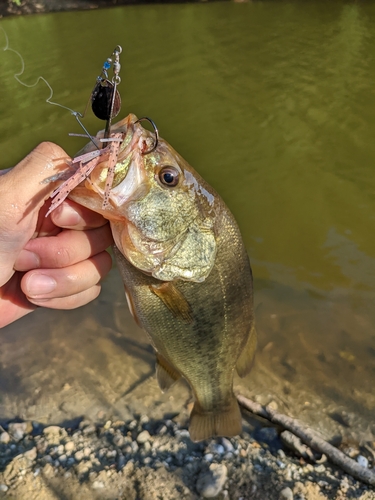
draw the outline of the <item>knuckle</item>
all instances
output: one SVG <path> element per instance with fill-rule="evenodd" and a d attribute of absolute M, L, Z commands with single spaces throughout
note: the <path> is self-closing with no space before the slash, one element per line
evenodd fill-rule
<path fill-rule="evenodd" d="M 56 157 L 61 156 L 66 154 L 62 148 L 56 144 L 53 143 L 48 141 L 44 141 L 35 147 L 34 152 L 51 157 Z"/>
<path fill-rule="evenodd" d="M 65 267 L 73 263 L 74 261 L 75 252 L 70 248 L 66 246 L 60 246 L 58 247 L 57 247 L 53 256 L 53 264 L 58 268 Z"/>

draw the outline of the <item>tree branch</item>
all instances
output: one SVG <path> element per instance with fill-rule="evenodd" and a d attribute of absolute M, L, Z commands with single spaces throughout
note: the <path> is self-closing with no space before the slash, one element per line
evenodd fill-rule
<path fill-rule="evenodd" d="M 323 439 L 318 433 L 296 419 L 277 412 L 269 406 L 263 406 L 241 395 L 237 395 L 237 399 L 240 405 L 247 410 L 256 415 L 266 419 L 273 423 L 278 425 L 298 436 L 304 443 L 319 453 L 325 454 L 330 461 L 355 478 L 371 486 L 375 486 L 375 474 L 374 470 L 368 469 L 360 465 L 336 448 Z"/>

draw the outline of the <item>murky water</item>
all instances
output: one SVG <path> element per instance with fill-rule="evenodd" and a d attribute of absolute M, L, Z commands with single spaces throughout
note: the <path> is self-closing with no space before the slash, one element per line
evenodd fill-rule
<path fill-rule="evenodd" d="M 54 89 L 54 100 L 82 112 L 102 63 L 118 43 L 124 47 L 121 91 L 123 100 L 122 117 L 129 112 L 153 117 L 161 133 L 222 195 L 238 220 L 251 258 L 255 279 L 257 324 L 261 343 L 254 373 L 237 387 L 264 402 L 274 399 L 284 410 L 332 430 L 370 437 L 375 400 L 373 385 L 375 369 L 375 179 L 374 172 L 375 148 L 375 5 L 316 2 L 303 3 L 230 3 L 125 7 L 103 11 L 81 12 L 1 20 L 1 26 L 7 31 L 11 46 L 23 55 L 26 67 L 23 79 L 30 84 L 42 74 Z M 83 413 L 141 411 L 176 411 L 188 397 L 187 390 L 161 396 L 152 377 L 152 354 L 127 313 L 119 277 L 115 269 L 105 283 L 102 296 L 93 304 L 72 312 L 39 311 L 0 332 L 0 419 L 18 415 L 48 421 L 70 419 Z M 31 89 L 20 86 L 11 76 L 21 68 L 15 53 L 0 51 L 1 72 L 0 137 L 2 156 L 1 168 L 10 167 L 41 140 L 54 140 L 72 154 L 82 146 L 82 140 L 68 137 L 66 133 L 80 130 L 68 111 L 44 103 L 50 92 L 43 84 Z M 95 117 L 88 116 L 84 123 L 93 133 L 103 126 Z"/>

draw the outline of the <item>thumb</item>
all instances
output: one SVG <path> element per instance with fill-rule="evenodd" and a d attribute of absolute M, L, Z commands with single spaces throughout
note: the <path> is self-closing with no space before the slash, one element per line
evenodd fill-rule
<path fill-rule="evenodd" d="M 0 286 L 7 282 L 13 274 L 13 266 L 18 254 L 33 235 L 35 231 L 40 210 L 55 187 L 55 183 L 41 183 L 47 178 L 64 169 L 69 158 L 63 149 L 53 143 L 45 142 L 39 145 L 14 168 L 0 176 L 0 197 L 1 201 L 0 216 Z"/>

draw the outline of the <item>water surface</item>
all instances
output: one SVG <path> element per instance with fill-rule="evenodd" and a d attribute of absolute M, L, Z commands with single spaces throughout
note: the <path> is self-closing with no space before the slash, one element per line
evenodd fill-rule
<path fill-rule="evenodd" d="M 285 410 L 332 431 L 359 435 L 361 439 L 371 439 L 375 401 L 373 387 L 375 367 L 375 179 L 374 174 L 375 136 L 375 4 L 326 3 L 313 1 L 306 3 L 230 3 L 125 7 L 99 11 L 65 13 L 1 20 L 12 47 L 22 53 L 27 68 L 22 79 L 31 84 L 42 74 L 54 89 L 54 100 L 75 110 L 83 111 L 102 64 L 117 44 L 122 45 L 122 117 L 129 112 L 152 117 L 164 137 L 217 189 L 237 218 L 251 259 L 255 278 L 256 315 L 260 346 L 255 370 L 238 388 L 266 403 L 272 399 Z M 105 282 L 103 294 L 94 303 L 74 312 L 39 311 L 0 332 L 0 419 L 18 415 L 47 421 L 73 418 L 81 413 L 141 411 L 165 412 L 180 407 L 189 394 L 160 395 L 152 376 L 153 355 L 127 313 L 116 269 Z M 54 140 L 72 154 L 82 146 L 82 139 L 70 138 L 67 133 L 80 131 L 71 113 L 45 103 L 50 91 L 42 84 L 32 89 L 19 85 L 12 76 L 21 66 L 13 52 L 0 52 L 2 72 L 0 139 L 2 153 L 1 168 L 11 167 L 41 140 Z M 93 133 L 103 125 L 90 114 L 84 122 Z"/>

